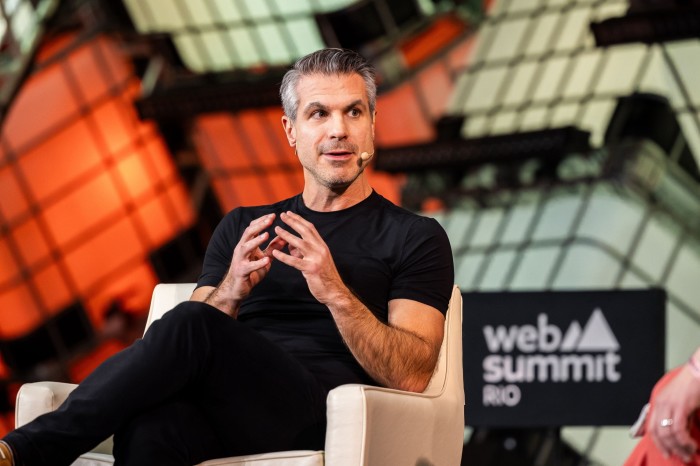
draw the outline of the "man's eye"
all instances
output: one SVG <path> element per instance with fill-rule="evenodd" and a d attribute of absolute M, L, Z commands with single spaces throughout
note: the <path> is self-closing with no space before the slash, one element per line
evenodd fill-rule
<path fill-rule="evenodd" d="M 315 110 L 311 115 L 312 118 L 320 118 L 325 116 L 326 114 L 326 112 L 322 110 Z"/>
<path fill-rule="evenodd" d="M 360 116 L 361 113 L 359 109 L 354 109 L 350 110 L 350 115 L 354 117 L 356 117 Z"/>

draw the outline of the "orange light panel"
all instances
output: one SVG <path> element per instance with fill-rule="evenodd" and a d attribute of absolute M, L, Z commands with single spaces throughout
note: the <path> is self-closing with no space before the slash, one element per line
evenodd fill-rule
<path fill-rule="evenodd" d="M 196 142 L 200 150 L 198 151 L 205 165 L 213 172 L 221 170 L 242 170 L 250 168 L 255 162 L 248 154 L 238 134 L 233 118 L 227 114 L 214 114 L 196 118 L 200 129 L 196 134 Z"/>
<path fill-rule="evenodd" d="M 75 301 L 75 296 L 72 294 L 64 276 L 54 262 L 47 266 L 37 270 L 32 279 L 39 296 L 38 297 L 48 313 L 53 314 L 69 305 Z"/>
<path fill-rule="evenodd" d="M 116 166 L 116 173 L 125 187 L 129 196 L 129 199 L 133 201 L 138 200 L 142 197 L 151 197 L 153 194 L 153 188 L 152 181 L 149 175 L 144 156 L 142 153 L 134 151 L 120 160 Z"/>
<path fill-rule="evenodd" d="M 183 230 L 194 222 L 194 214 L 189 196 L 183 185 L 179 184 L 171 184 L 167 192 L 170 199 L 171 204 L 174 208 L 176 220 L 179 220 L 179 224 L 176 223 L 174 228 L 176 231 Z"/>
<path fill-rule="evenodd" d="M 430 115 L 431 119 L 437 120 L 444 115 L 453 90 L 452 80 L 449 74 L 449 70 L 445 67 L 443 63 L 437 63 L 419 72 L 416 78 L 423 95 L 423 101 Z"/>
<path fill-rule="evenodd" d="M 116 154 L 129 148 L 134 139 L 133 128 L 129 123 L 134 121 L 126 111 L 134 111 L 125 107 L 124 102 L 120 99 L 112 99 L 99 106 L 94 109 L 93 118 L 99 129 L 101 141 L 98 141 L 106 145 L 107 153 Z"/>
<path fill-rule="evenodd" d="M 270 172 L 265 180 L 259 180 L 267 185 L 269 189 L 269 193 L 268 197 L 271 203 L 294 196 L 303 190 L 303 174 L 300 169 L 299 171 L 293 173 L 279 172 Z"/>
<path fill-rule="evenodd" d="M 0 233 L 0 339 L 17 338 L 35 330 L 49 318 L 75 302 L 82 304 L 98 333 L 106 309 L 113 300 L 126 298 L 135 313 L 147 313 L 150 296 L 157 279 L 148 259 L 149 253 L 192 225 L 195 217 L 188 194 L 164 143 L 152 122 L 140 122 L 132 104 L 140 91 L 130 60 L 114 42 L 105 37 L 87 39 L 68 34 L 57 38 L 39 52 L 34 74 L 30 75 L 21 88 L 5 121 L 0 139 L 0 219 L 3 223 Z M 105 355 L 97 353 L 95 361 Z"/>
<path fill-rule="evenodd" d="M 30 207 L 25 195 L 20 187 L 17 175 L 14 170 L 7 168 L 0 168 L 0 213 L 2 216 L 2 220 L 10 222 L 14 220 L 19 216 L 26 213 Z"/>
<path fill-rule="evenodd" d="M 38 222 L 33 218 L 29 218 L 28 220 L 17 225 L 11 234 L 14 240 L 14 244 L 18 249 L 21 255 L 24 264 L 30 267 L 36 266 L 39 261 L 47 261 L 50 253 L 50 250 L 40 229 Z"/>
<path fill-rule="evenodd" d="M 78 102 L 71 91 L 65 74 L 56 72 L 56 67 L 50 67 L 35 74 L 24 84 L 21 91 L 14 101 L 2 128 L 4 138 L 15 151 L 26 151 L 27 147 L 46 137 L 45 134 L 52 132 L 54 128 L 64 124 L 75 114 Z"/>
<path fill-rule="evenodd" d="M 378 109 L 376 120 L 377 131 L 376 136 L 376 142 L 381 146 L 391 146 L 431 141 L 434 137 L 434 130 L 432 124 L 422 112 L 414 86 L 410 83 L 404 83 L 388 93 L 383 94 L 377 105 Z"/>
<path fill-rule="evenodd" d="M 144 255 L 144 250 L 133 224 L 129 218 L 122 218 L 66 255 L 66 264 L 74 280 L 82 293 L 86 293 L 89 288 L 112 271 L 129 262 Z"/>
<path fill-rule="evenodd" d="M 109 173 L 101 172 L 57 202 L 48 206 L 44 212 L 46 220 L 56 241 L 60 244 L 66 244 L 85 232 L 99 226 L 102 222 L 113 219 L 122 209 L 121 199 L 115 188 Z"/>
<path fill-rule="evenodd" d="M 28 287 L 24 285 L 20 285 L 9 288 L 4 288 L 0 293 L 0 339 L 8 340 L 17 338 L 28 333 L 39 325 L 42 321 L 42 316 Z"/>
<path fill-rule="evenodd" d="M 101 167 L 101 155 L 98 147 L 86 123 L 82 120 L 75 122 L 61 131 L 43 140 L 19 159 L 19 167 L 27 180 L 35 199 L 43 201 L 71 183 L 78 181 L 81 176 L 88 175 Z M 23 116 L 31 121 L 31 116 L 27 114 Z"/>
<path fill-rule="evenodd" d="M 404 62 L 409 69 L 415 67 L 434 55 L 449 44 L 457 39 L 466 29 L 466 24 L 458 18 L 451 16 L 445 16 L 432 23 L 426 30 L 400 45 L 400 49 L 404 59 Z"/>
<path fill-rule="evenodd" d="M 235 154 L 235 156 L 247 156 L 258 165 L 271 166 L 280 163 L 286 156 L 280 153 L 281 148 L 276 139 L 270 137 L 272 131 L 282 132 L 281 122 L 278 127 L 273 128 L 268 125 L 264 112 L 257 110 L 248 110 L 240 113 L 238 119 L 241 126 L 241 137 L 244 142 L 244 149 L 249 154 Z"/>
<path fill-rule="evenodd" d="M 16 279 L 19 274 L 19 268 L 10 248 L 8 241 L 0 236 L 0 284 Z"/>
<path fill-rule="evenodd" d="M 158 137 L 152 135 L 146 142 L 145 147 L 142 152 L 144 157 L 144 161 L 151 164 L 151 184 L 156 185 L 160 182 L 168 184 L 181 182 L 178 177 L 176 169 L 165 145 L 163 141 Z"/>
<path fill-rule="evenodd" d="M 75 92 L 80 96 L 81 101 L 86 102 L 96 102 L 108 95 L 109 95 L 110 87 L 115 81 L 109 74 L 109 71 L 103 66 L 104 62 L 104 55 L 96 43 L 88 47 L 82 47 L 71 54 L 70 59 L 65 62 L 66 69 L 72 77 L 79 80 L 81 84 L 75 88 Z M 90 83 L 87 87 L 83 83 Z M 126 75 L 122 79 L 128 79 Z"/>

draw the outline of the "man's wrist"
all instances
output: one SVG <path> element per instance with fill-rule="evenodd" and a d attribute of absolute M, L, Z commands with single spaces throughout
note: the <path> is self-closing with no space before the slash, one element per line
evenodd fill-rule
<path fill-rule="evenodd" d="M 343 289 L 338 289 L 335 293 L 330 294 L 325 303 L 326 306 L 332 309 L 333 308 L 345 309 L 353 306 L 359 303 L 361 304 L 360 300 L 357 297 L 351 290 L 346 287 L 341 288 Z"/>
<path fill-rule="evenodd" d="M 221 292 L 220 288 L 216 287 L 204 301 L 206 303 L 218 309 L 231 317 L 236 318 L 237 316 L 240 305 L 240 301 L 235 299 L 226 297 L 226 294 Z"/>

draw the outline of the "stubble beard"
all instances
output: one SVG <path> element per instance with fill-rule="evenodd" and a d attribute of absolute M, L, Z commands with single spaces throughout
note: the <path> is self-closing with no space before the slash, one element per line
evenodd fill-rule
<path fill-rule="evenodd" d="M 302 164 L 314 180 L 320 185 L 330 190 L 337 192 L 341 192 L 348 188 L 360 176 L 364 169 L 361 158 L 357 162 L 357 172 L 349 172 L 350 167 L 355 167 L 353 161 L 324 159 L 323 164 L 316 163 Z M 316 162 L 323 157 L 323 153 L 335 150 L 343 150 L 357 154 L 358 149 L 355 144 L 347 142 L 337 142 L 319 145 Z M 335 173 L 336 168 L 342 170 L 341 174 Z"/>
<path fill-rule="evenodd" d="M 350 163 L 346 161 L 340 162 L 328 161 L 330 165 L 330 168 L 309 167 L 305 167 L 313 179 L 320 185 L 335 192 L 341 192 L 348 188 L 360 175 L 364 170 L 362 166 L 355 172 L 348 172 L 346 167 L 342 174 L 333 173 L 333 167 L 341 167 L 346 166 Z"/>

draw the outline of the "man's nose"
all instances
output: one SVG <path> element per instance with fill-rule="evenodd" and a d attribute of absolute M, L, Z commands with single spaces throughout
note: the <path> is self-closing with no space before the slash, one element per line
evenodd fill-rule
<path fill-rule="evenodd" d="M 340 115 L 334 115 L 330 120 L 331 127 L 330 130 L 330 137 L 340 139 L 344 139 L 347 135 L 347 129 L 345 119 Z"/>

